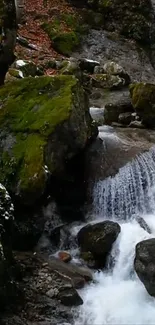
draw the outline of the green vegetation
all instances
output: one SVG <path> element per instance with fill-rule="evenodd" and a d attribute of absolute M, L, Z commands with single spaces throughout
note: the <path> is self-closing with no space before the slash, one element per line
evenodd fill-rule
<path fill-rule="evenodd" d="M 55 129 L 57 125 L 61 125 L 69 117 L 72 110 L 73 91 L 78 81 L 72 76 L 59 76 L 55 77 L 27 78 L 7 84 L 0 89 L 0 103 L 1 107 L 0 114 L 0 124 L 1 128 L 0 137 L 1 142 L 0 157 L 0 180 L 11 192 L 17 183 L 19 191 L 25 198 L 28 192 L 33 194 L 33 198 L 43 191 L 46 180 L 46 174 L 44 168 L 44 152 L 49 137 Z M 52 164 L 50 167 L 52 172 Z"/>
<path fill-rule="evenodd" d="M 81 18 L 73 15 L 67 14 L 61 14 L 59 18 L 56 18 L 52 21 L 43 23 L 42 28 L 46 31 L 50 38 L 56 51 L 66 56 L 70 56 L 73 50 L 80 44 L 81 36 L 86 30 L 85 31 L 85 27 L 81 22 Z"/>
<path fill-rule="evenodd" d="M 142 119 L 144 124 L 148 126 L 149 127 L 155 127 L 155 86 L 154 84 L 144 83 L 138 83 L 136 84 L 132 84 L 130 87 L 130 91 L 132 100 L 132 104 L 137 113 Z"/>

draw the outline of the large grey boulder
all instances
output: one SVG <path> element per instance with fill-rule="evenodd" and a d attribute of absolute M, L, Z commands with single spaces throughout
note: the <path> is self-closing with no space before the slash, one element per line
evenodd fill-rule
<path fill-rule="evenodd" d="M 150 239 L 139 242 L 136 246 L 136 252 L 134 264 L 135 270 L 138 276 L 144 285 L 146 289 L 150 295 L 155 297 L 155 237 Z"/>

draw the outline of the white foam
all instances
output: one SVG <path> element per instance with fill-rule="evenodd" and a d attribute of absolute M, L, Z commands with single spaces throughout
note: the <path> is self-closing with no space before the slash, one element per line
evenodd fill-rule
<path fill-rule="evenodd" d="M 155 299 L 148 294 L 144 286 L 134 271 L 134 267 L 135 247 L 137 243 L 148 238 L 155 237 L 155 191 L 154 187 L 155 181 L 155 149 L 153 148 L 148 152 L 138 157 L 132 162 L 121 168 L 118 174 L 113 178 L 108 178 L 106 181 L 97 183 L 94 189 L 94 209 L 98 221 L 103 219 L 103 215 L 107 219 L 112 219 L 118 222 L 121 227 L 121 231 L 113 247 L 109 260 L 113 259 L 115 261 L 113 269 L 107 267 L 106 272 L 96 272 L 94 275 L 95 282 L 83 289 L 80 293 L 83 299 L 84 303 L 74 314 L 74 325 L 148 325 L 155 324 Z M 151 235 L 141 227 L 134 217 L 135 212 L 144 218 L 151 230 Z"/>

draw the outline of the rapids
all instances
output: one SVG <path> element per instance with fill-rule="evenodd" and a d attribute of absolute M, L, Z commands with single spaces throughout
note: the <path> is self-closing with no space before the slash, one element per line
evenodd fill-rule
<path fill-rule="evenodd" d="M 121 232 L 113 247 L 109 261 L 112 259 L 116 262 L 112 268 L 111 263 L 107 263 L 107 267 L 105 271 L 98 271 L 94 273 L 94 282 L 79 292 L 83 299 L 84 303 L 78 310 L 74 311 L 74 325 L 103 325 L 107 324 L 116 325 L 129 325 L 127 324 L 138 325 L 155 324 L 155 299 L 148 295 L 146 290 L 134 271 L 133 263 L 134 259 L 136 243 L 144 239 L 155 237 L 155 192 L 154 188 L 155 182 L 155 146 L 151 150 L 138 156 L 131 162 L 120 169 L 118 174 L 114 177 L 109 177 L 104 181 L 100 181 L 95 184 L 93 195 L 94 198 L 92 215 L 96 216 L 93 221 L 99 221 L 108 219 L 117 221 L 121 226 Z M 141 228 L 134 216 L 142 216 L 151 229 L 151 235 Z"/>

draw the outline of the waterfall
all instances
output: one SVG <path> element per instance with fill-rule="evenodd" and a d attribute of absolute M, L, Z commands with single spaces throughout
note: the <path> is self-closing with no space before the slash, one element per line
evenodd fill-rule
<path fill-rule="evenodd" d="M 119 170 L 118 174 L 114 177 L 108 177 L 105 181 L 100 181 L 95 184 L 93 194 L 94 200 L 93 204 L 94 208 L 93 210 L 94 214 L 102 218 L 109 219 L 116 219 L 125 220 L 129 218 L 135 214 L 144 214 L 153 212 L 154 206 L 154 192 L 149 190 L 155 185 L 155 146 L 148 151 L 138 156 L 132 161 L 127 164 Z"/>
<path fill-rule="evenodd" d="M 137 157 L 119 170 L 118 174 L 114 177 L 110 177 L 103 181 L 99 181 L 94 187 L 93 215 L 97 220 L 112 219 L 120 223 L 121 231 L 112 249 L 110 257 L 114 258 L 115 262 L 113 266 L 107 265 L 106 269 L 102 271 L 93 273 L 95 282 L 83 289 L 80 293 L 83 299 L 84 303 L 74 314 L 74 325 L 151 325 L 155 324 L 155 299 L 148 294 L 144 286 L 136 275 L 133 265 L 136 244 L 140 241 L 148 238 L 155 237 L 155 193 L 154 189 L 155 183 L 155 147 Z M 142 216 L 149 226 L 151 230 L 151 235 L 140 226 L 134 217 L 135 214 Z"/>

